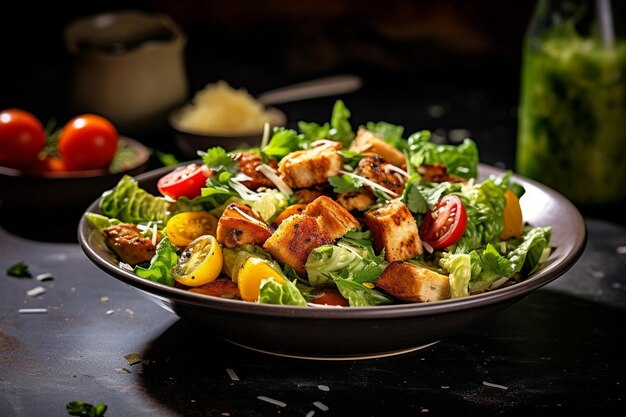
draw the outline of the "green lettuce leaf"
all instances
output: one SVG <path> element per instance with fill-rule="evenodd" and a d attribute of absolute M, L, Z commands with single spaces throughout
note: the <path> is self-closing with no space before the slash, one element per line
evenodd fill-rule
<path fill-rule="evenodd" d="M 140 266 L 135 266 L 133 272 L 140 277 L 166 285 L 171 286 L 176 284 L 171 272 L 176 263 L 178 258 L 176 245 L 175 247 L 166 236 L 157 245 L 155 256 L 151 259 L 150 264 L 147 268 Z"/>
<path fill-rule="evenodd" d="M 388 264 L 383 257 L 375 255 L 371 241 L 366 239 L 344 238 L 333 245 L 323 245 L 313 250 L 307 259 L 305 267 L 310 285 L 314 287 L 332 286 L 335 282 L 333 276 L 353 279 L 358 282 L 375 282 Z"/>
<path fill-rule="evenodd" d="M 350 307 L 362 307 L 392 304 L 394 300 L 380 292 L 369 288 L 351 279 L 345 279 L 333 274 L 333 279 L 342 296 L 349 300 Z"/>
<path fill-rule="evenodd" d="M 267 145 L 262 149 L 262 153 L 268 156 L 279 160 L 290 153 L 301 149 L 301 140 L 298 134 L 295 130 L 278 127 L 274 129 L 273 134 Z"/>
<path fill-rule="evenodd" d="M 342 100 L 337 100 L 333 108 L 330 123 L 326 123 L 322 125 L 312 122 L 306 122 L 302 121 L 298 122 L 298 128 L 302 133 L 301 140 L 308 143 L 321 139 L 327 139 L 340 142 L 347 149 L 355 136 L 350 123 L 349 119 L 351 115 Z"/>
<path fill-rule="evenodd" d="M 470 283 L 470 291 L 479 291 L 487 289 L 490 285 L 501 277 L 512 278 L 515 274 L 520 273 L 525 277 L 535 272 L 545 261 L 551 250 L 549 242 L 551 231 L 551 227 L 537 227 L 527 229 L 521 239 L 505 242 L 505 253 L 500 253 L 494 245 L 488 244 L 484 250 L 470 252 L 472 267 L 472 275 Z"/>
<path fill-rule="evenodd" d="M 185 197 L 179 198 L 175 203 L 163 197 L 155 196 L 140 188 L 137 181 L 130 176 L 124 175 L 114 188 L 103 193 L 99 201 L 99 205 L 101 210 L 104 215 L 111 218 L 115 218 L 125 223 L 137 223 L 154 221 L 159 222 L 164 225 L 171 216 L 181 212 L 202 210 L 203 206 L 199 198 L 191 200 Z"/>
<path fill-rule="evenodd" d="M 478 166 L 479 158 L 477 146 L 473 140 L 466 138 L 460 145 L 440 145 L 430 142 L 431 134 L 429 131 L 421 131 L 411 135 L 408 139 L 409 161 L 414 167 L 418 167 L 423 164 L 433 164 L 438 163 L 446 166 L 448 174 L 459 176 L 465 178 L 476 178 L 478 173 Z"/>
<path fill-rule="evenodd" d="M 403 139 L 404 127 L 386 122 L 382 121 L 376 123 L 371 121 L 366 123 L 364 128 L 380 137 L 386 142 L 393 146 L 402 152 L 408 145 L 407 141 Z"/>
<path fill-rule="evenodd" d="M 123 223 L 119 220 L 114 218 L 110 218 L 106 216 L 91 212 L 85 213 L 85 217 L 90 224 L 99 232 L 101 232 L 106 228 L 110 226 L 117 225 Z"/>
<path fill-rule="evenodd" d="M 451 298 L 456 298 L 469 296 L 469 284 L 471 277 L 471 259 L 469 254 L 453 254 L 447 253 L 440 259 L 440 265 L 449 275 L 451 294 Z"/>
<path fill-rule="evenodd" d="M 271 278 L 261 280 L 258 303 L 269 304 L 301 306 L 306 306 L 307 302 L 294 283 L 287 280 L 284 284 L 280 284 Z"/>

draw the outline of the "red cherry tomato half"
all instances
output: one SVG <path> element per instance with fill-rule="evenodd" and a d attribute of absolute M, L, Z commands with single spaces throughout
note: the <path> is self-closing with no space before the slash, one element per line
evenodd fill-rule
<path fill-rule="evenodd" d="M 201 191 L 206 185 L 206 181 L 209 176 L 209 169 L 204 165 L 198 165 L 193 163 L 184 167 L 180 167 L 160 178 L 157 184 L 158 189 L 163 195 L 173 199 L 177 199 L 182 196 L 192 199 L 200 195 Z"/>
<path fill-rule="evenodd" d="M 420 227 L 420 236 L 421 240 L 427 243 L 435 249 L 443 249 L 456 243 L 463 235 L 465 231 L 467 223 L 467 214 L 464 206 L 459 197 L 452 195 L 445 195 L 438 203 L 433 210 L 427 212 Z"/>
<path fill-rule="evenodd" d="M 38 155 L 42 151 L 46 144 L 46 137 L 44 128 L 38 119 L 32 114 L 26 111 L 18 109 L 8 109 L 0 112 L 0 165 L 16 168 L 26 168 L 30 165 L 35 164 L 38 160 Z"/>
<path fill-rule="evenodd" d="M 118 132 L 112 123 L 103 117 L 92 114 L 82 114 L 69 121 L 62 129 L 59 137 L 58 148 L 68 170 L 81 170 L 104 169 L 109 167 L 116 153 L 118 144 Z"/>

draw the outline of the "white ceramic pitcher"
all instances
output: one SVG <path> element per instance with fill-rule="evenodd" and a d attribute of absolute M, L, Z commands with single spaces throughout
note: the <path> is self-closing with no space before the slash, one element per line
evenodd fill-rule
<path fill-rule="evenodd" d="M 147 13 L 133 10 L 124 10 L 80 18 L 68 25 L 65 31 L 66 48 L 75 57 L 74 70 L 71 83 L 70 99 L 74 112 L 93 112 L 109 118 L 122 133 L 149 132 L 166 123 L 168 113 L 185 101 L 188 91 L 183 54 L 187 39 L 181 28 L 167 15 Z"/>

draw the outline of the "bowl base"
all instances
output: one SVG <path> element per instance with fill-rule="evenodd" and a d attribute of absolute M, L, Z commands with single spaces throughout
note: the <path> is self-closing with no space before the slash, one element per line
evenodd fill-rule
<path fill-rule="evenodd" d="M 330 355 L 299 354 L 268 350 L 247 345 L 224 338 L 228 342 L 242 348 L 264 354 L 286 358 L 319 361 L 344 361 L 365 360 L 383 358 L 402 355 L 428 348 L 440 342 L 439 340 L 426 344 L 403 349 L 389 351 L 360 354 Z"/>

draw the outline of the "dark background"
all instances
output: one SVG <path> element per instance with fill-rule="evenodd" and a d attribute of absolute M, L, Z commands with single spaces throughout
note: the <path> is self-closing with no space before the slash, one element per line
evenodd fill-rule
<path fill-rule="evenodd" d="M 207 84 L 221 79 L 255 94 L 291 83 L 330 74 L 353 73 L 364 77 L 362 91 L 342 97 L 353 115 L 352 122 L 356 125 L 371 120 L 384 120 L 405 126 L 407 133 L 423 129 L 437 130 L 444 137 L 450 129 L 467 129 L 479 145 L 483 162 L 509 166 L 513 163 L 522 42 L 534 2 L 521 2 L 433 0 L 423 1 L 396 0 L 363 2 L 355 0 L 289 1 L 158 1 L 111 2 L 79 2 L 60 13 L 57 3 L 14 2 L 3 8 L 0 23 L 3 46 L 0 85 L 0 108 L 20 107 L 31 111 L 43 121 L 54 119 L 61 123 L 70 119 L 79 109 L 70 108 L 67 97 L 73 60 L 64 47 L 63 28 L 79 16 L 123 9 L 134 9 L 168 14 L 181 25 L 188 37 L 185 59 L 190 95 Z M 287 113 L 292 127 L 298 120 L 327 121 L 335 97 L 278 106 Z M 137 138 L 164 150 L 176 152 L 169 132 L 164 131 Z"/>

